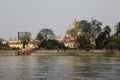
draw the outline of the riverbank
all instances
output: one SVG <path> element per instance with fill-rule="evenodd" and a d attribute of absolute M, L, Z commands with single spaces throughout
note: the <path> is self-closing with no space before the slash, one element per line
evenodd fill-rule
<path fill-rule="evenodd" d="M 31 54 L 30 56 L 106 56 L 104 55 L 109 56 L 120 56 L 120 51 L 116 50 L 92 50 L 88 52 L 84 50 L 64 50 L 66 51 L 62 50 L 34 50 Z M 9 51 L 3 50 L 1 51 L 0 52 L 0 56 L 14 56 L 17 51 L 13 50 L 7 50 Z"/>

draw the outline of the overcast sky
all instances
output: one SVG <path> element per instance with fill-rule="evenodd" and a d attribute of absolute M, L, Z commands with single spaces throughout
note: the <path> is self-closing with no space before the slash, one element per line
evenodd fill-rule
<path fill-rule="evenodd" d="M 104 25 L 109 25 L 112 27 L 120 21 L 120 0 L 0 0 L 0 37 L 1 37 L 7 40 L 10 38 L 17 38 L 17 32 L 24 31 L 28 31 L 32 33 L 33 38 L 36 36 L 39 31 L 43 28 L 48 28 L 52 29 L 55 33 L 56 35 L 60 35 L 63 37 L 65 33 L 69 26 L 75 18 L 80 21 L 81 20 L 91 20 L 91 18 L 97 19 L 99 21 L 103 22 Z"/>

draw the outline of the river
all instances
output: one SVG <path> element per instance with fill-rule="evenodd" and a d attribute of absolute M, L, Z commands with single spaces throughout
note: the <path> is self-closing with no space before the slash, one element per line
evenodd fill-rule
<path fill-rule="evenodd" d="M 120 58 L 118 57 L 105 57 L 107 56 L 101 57 L 90 57 L 84 56 L 86 57 L 74 56 L 0 56 L 0 80 L 120 80 Z"/>

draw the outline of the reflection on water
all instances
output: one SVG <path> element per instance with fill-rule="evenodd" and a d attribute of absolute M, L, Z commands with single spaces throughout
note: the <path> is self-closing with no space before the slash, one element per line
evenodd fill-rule
<path fill-rule="evenodd" d="M 0 80 L 119 80 L 120 78 L 120 58 L 116 57 L 88 57 L 70 56 L 5 56 L 1 56 L 0 59 Z"/>

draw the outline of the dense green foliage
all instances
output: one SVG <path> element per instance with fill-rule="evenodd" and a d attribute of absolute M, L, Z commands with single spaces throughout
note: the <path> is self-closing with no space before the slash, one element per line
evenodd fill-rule
<path fill-rule="evenodd" d="M 83 32 L 82 35 L 83 36 L 88 38 L 90 35 L 89 35 L 91 28 L 91 27 L 90 23 L 86 20 L 83 20 L 79 22 L 78 25 L 78 26 L 82 31 Z"/>
<path fill-rule="evenodd" d="M 110 34 L 111 32 L 111 28 L 109 26 L 105 26 L 103 30 L 98 36 L 96 40 L 96 48 L 99 49 L 104 49 L 102 48 L 109 49 L 120 49 L 120 42 L 119 29 L 119 25 L 117 25 L 116 27 L 115 25 L 115 30 L 116 30 L 115 34 L 111 35 Z"/>
<path fill-rule="evenodd" d="M 120 36 L 120 21 L 115 27 L 116 32 L 115 35 Z"/>
<path fill-rule="evenodd" d="M 98 34 L 101 33 L 102 30 L 101 25 L 102 27 L 102 22 L 98 21 L 94 19 L 92 19 L 90 23 L 91 25 L 90 37 L 94 37 Z"/>
<path fill-rule="evenodd" d="M 97 50 L 98 49 L 100 49 L 104 48 L 105 44 L 104 46 L 104 42 L 107 37 L 106 38 L 106 34 L 107 33 L 103 32 L 99 34 L 95 41 L 96 45 Z"/>
<path fill-rule="evenodd" d="M 63 43 L 60 43 L 56 40 L 52 40 L 48 39 L 50 40 L 44 40 L 39 44 L 39 48 L 50 49 L 64 49 L 65 47 Z"/>
<path fill-rule="evenodd" d="M 111 30 L 110 26 L 105 26 L 104 29 L 103 29 L 106 35 L 106 37 L 110 37 Z"/>
<path fill-rule="evenodd" d="M 97 34 L 101 33 L 102 29 L 101 30 L 102 23 L 101 22 L 94 19 L 92 19 L 91 22 L 89 22 L 86 20 L 82 20 L 79 22 L 78 23 L 78 28 L 81 29 L 82 33 L 81 35 L 87 38 L 95 37 Z"/>
<path fill-rule="evenodd" d="M 80 49 L 84 49 L 88 51 L 93 48 L 91 43 L 89 42 L 91 41 L 84 36 L 79 36 L 77 39 L 78 45 L 79 50 Z"/>
<path fill-rule="evenodd" d="M 114 35 L 116 36 L 111 36 L 111 37 L 105 40 L 105 48 L 110 49 L 120 49 L 120 36 L 118 36 Z"/>
<path fill-rule="evenodd" d="M 3 43 L 3 39 L 1 37 L 0 40 L 0 50 L 9 50 L 10 48 L 8 44 L 7 43 Z"/>
<path fill-rule="evenodd" d="M 40 31 L 37 35 L 36 38 L 38 40 L 42 40 L 55 39 L 55 35 L 53 31 L 51 29 L 45 28 L 41 30 Z"/>
<path fill-rule="evenodd" d="M 76 27 L 82 31 L 83 32 L 79 35 L 76 35 L 77 39 L 78 40 L 76 40 L 78 44 L 78 48 L 87 49 L 88 46 L 88 49 L 92 49 L 94 45 L 96 49 L 104 49 L 102 48 L 106 49 L 104 48 L 109 49 L 120 49 L 120 42 L 119 44 L 120 38 L 119 39 L 120 35 L 120 21 L 115 27 L 115 32 L 116 30 L 115 34 L 111 35 L 109 34 L 111 34 L 111 30 L 110 26 L 105 26 L 103 29 L 103 31 L 101 27 L 102 27 L 102 22 L 98 21 L 94 19 L 92 19 L 91 22 L 89 22 L 86 20 L 82 20 L 79 22 L 78 23 L 78 27 Z M 95 45 L 91 44 L 91 43 L 90 39 L 94 39 Z M 78 33 L 73 32 L 76 30 L 72 30 L 72 33 L 76 34 Z"/>
<path fill-rule="evenodd" d="M 8 44 L 4 44 L 0 42 L 0 50 L 10 50 L 10 48 Z"/>

